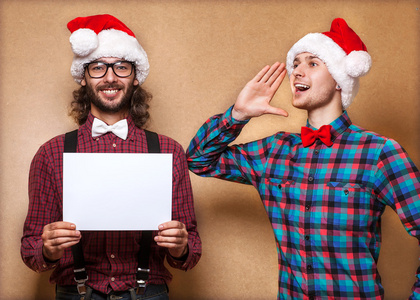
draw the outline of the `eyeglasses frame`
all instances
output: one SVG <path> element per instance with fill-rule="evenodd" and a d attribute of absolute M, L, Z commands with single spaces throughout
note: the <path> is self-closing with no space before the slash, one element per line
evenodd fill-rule
<path fill-rule="evenodd" d="M 112 63 L 107 63 L 100 61 L 92 61 L 94 62 L 86 63 L 84 66 L 85 69 L 90 77 L 93 78 L 97 79 L 102 78 L 107 74 L 109 68 L 111 67 L 112 70 L 115 75 L 120 78 L 125 78 L 130 77 L 133 73 L 134 68 L 135 70 L 135 65 L 133 62 L 127 61 L 119 61 Z M 104 74 L 103 75 L 99 77 L 94 77 L 90 75 L 89 68 L 88 68 L 90 64 L 94 64 L 92 63 L 100 63 L 106 66 L 106 70 Z M 116 63 L 117 65 L 119 63 L 129 63 L 133 66 L 132 67 L 130 74 L 126 76 L 121 76 L 116 73 L 113 67 Z"/>

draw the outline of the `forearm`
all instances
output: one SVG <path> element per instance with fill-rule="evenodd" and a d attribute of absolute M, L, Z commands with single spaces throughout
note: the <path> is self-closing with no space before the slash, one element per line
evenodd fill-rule
<path fill-rule="evenodd" d="M 168 250 L 167 261 L 172 267 L 184 270 L 188 270 L 194 267 L 198 262 L 201 256 L 201 241 L 197 229 L 197 223 L 195 213 L 193 196 L 191 184 L 184 151 L 181 147 L 174 155 L 173 185 L 172 208 L 172 219 L 183 224 L 184 231 L 188 232 L 188 238 L 186 247 L 187 255 L 184 251 L 182 257 L 176 258 L 170 255 Z"/>
<path fill-rule="evenodd" d="M 55 267 L 55 263 L 50 263 L 46 261 L 43 255 L 43 242 L 42 237 L 43 229 L 45 225 L 57 220 L 60 216 L 60 212 L 57 206 L 55 200 L 59 197 L 56 193 L 54 187 L 54 178 L 53 173 L 49 165 L 48 159 L 42 146 L 32 160 L 30 169 L 28 187 L 28 193 L 29 203 L 27 215 L 23 227 L 23 234 L 21 240 L 21 258 L 28 267 L 37 272 L 45 271 Z"/>
<path fill-rule="evenodd" d="M 29 268 L 38 273 L 46 271 L 55 268 L 56 264 L 55 262 L 46 261 L 42 253 L 43 243 L 41 238 L 33 237 L 27 237 L 23 236 L 21 243 L 21 256 L 23 261 Z"/>
<path fill-rule="evenodd" d="M 216 115 L 207 120 L 199 130 L 196 135 L 192 140 L 187 150 L 187 160 L 189 169 L 196 174 L 204 176 L 214 176 L 213 167 L 221 158 L 227 149 L 229 144 L 235 140 L 240 133 L 247 121 L 237 121 L 232 118 L 232 106 L 224 114 Z"/>
<path fill-rule="evenodd" d="M 377 179 L 375 189 L 380 199 L 393 208 L 399 217 L 405 229 L 409 234 L 418 239 L 420 245 L 420 172 L 403 148 L 399 144 L 392 140 L 388 140 L 384 145 L 379 159 L 377 171 L 375 175 Z M 416 279 L 412 289 L 413 293 L 409 299 L 420 299 L 420 266 L 417 270 Z"/>
<path fill-rule="evenodd" d="M 183 257 L 176 258 L 170 255 L 167 256 L 167 261 L 171 267 L 186 271 L 191 269 L 197 264 L 201 257 L 202 250 L 201 245 L 201 240 L 196 230 L 189 232 L 188 242 L 187 247 L 187 252 Z"/>

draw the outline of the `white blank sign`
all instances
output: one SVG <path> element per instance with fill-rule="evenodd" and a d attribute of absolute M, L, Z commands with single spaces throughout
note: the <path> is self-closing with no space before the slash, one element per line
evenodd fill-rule
<path fill-rule="evenodd" d="M 78 230 L 157 230 L 160 224 L 171 220 L 172 210 L 172 154 L 161 153 L 157 154 L 146 153 L 64 153 L 63 162 L 63 220 L 74 223 Z"/>

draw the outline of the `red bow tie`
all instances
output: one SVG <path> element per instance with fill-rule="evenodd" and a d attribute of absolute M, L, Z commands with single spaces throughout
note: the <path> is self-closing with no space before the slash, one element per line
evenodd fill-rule
<path fill-rule="evenodd" d="M 310 128 L 306 127 L 302 127 L 301 132 L 302 143 L 304 147 L 307 147 L 313 144 L 318 137 L 325 145 L 330 146 L 333 144 L 331 140 L 331 133 L 330 131 L 332 126 L 330 125 L 323 125 L 320 129 L 316 130 L 315 131 Z"/>

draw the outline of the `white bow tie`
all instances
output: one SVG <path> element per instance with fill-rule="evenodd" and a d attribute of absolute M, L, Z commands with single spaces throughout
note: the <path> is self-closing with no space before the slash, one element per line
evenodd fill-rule
<path fill-rule="evenodd" d="M 125 119 L 118 122 L 112 125 L 108 125 L 102 121 L 96 118 L 95 118 L 93 122 L 92 129 L 92 137 L 97 137 L 102 135 L 108 132 L 111 132 L 120 138 L 124 140 L 128 139 L 127 138 L 128 132 L 128 127 L 127 120 Z"/>

